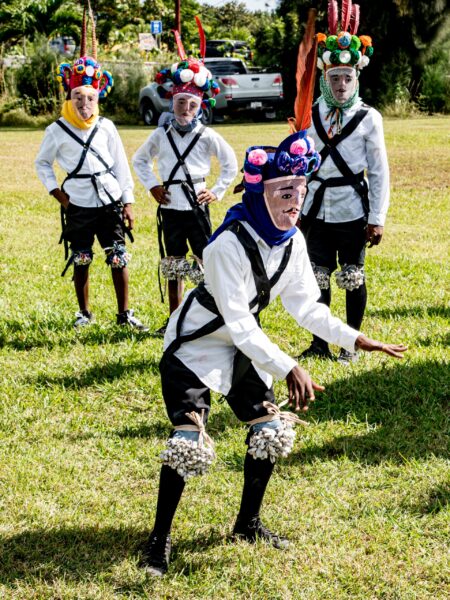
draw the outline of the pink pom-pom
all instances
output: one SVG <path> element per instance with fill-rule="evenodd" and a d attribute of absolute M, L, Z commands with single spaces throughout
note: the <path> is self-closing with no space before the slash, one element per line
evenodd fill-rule
<path fill-rule="evenodd" d="M 306 153 L 308 149 L 307 142 L 303 139 L 298 139 L 292 143 L 289 150 L 290 154 L 297 155 L 302 155 Z"/>
<path fill-rule="evenodd" d="M 248 162 L 251 164 L 259 166 L 263 165 L 267 162 L 268 158 L 267 153 L 262 149 L 255 149 L 251 151 L 250 151 L 248 155 Z"/>
<path fill-rule="evenodd" d="M 262 181 L 262 176 L 263 175 L 259 174 L 252 175 L 246 172 L 244 172 L 244 178 L 247 183 L 254 184 L 258 183 Z"/>

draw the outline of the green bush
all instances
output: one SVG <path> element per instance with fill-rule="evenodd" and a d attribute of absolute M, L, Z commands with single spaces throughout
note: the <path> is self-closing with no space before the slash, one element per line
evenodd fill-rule
<path fill-rule="evenodd" d="M 35 52 L 24 65 L 17 70 L 16 77 L 16 85 L 17 93 L 21 102 L 21 107 L 29 114 L 33 116 L 52 113 L 56 111 L 60 104 L 60 96 L 59 85 L 56 81 L 55 77 L 55 73 L 59 60 L 57 55 L 48 49 L 47 44 L 45 43 L 36 48 Z"/>
<path fill-rule="evenodd" d="M 440 48 L 435 51 L 431 60 L 425 67 L 422 81 L 421 94 L 419 100 L 420 107 L 430 113 L 442 112 L 443 113 L 450 113 L 450 80 L 448 67 L 450 59 L 450 47 L 448 48 Z"/>

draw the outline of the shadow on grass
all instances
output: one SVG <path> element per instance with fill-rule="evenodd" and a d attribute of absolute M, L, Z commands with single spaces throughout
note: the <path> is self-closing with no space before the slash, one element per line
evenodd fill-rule
<path fill-rule="evenodd" d="M 410 306 L 386 308 L 379 309 L 373 308 L 366 311 L 367 316 L 383 319 L 387 319 L 401 317 L 421 317 L 419 316 L 428 317 L 440 317 L 450 319 L 450 307 L 445 305 L 439 306 L 432 306 L 426 307 L 419 305 L 415 306 Z"/>
<path fill-rule="evenodd" d="M 126 362 L 121 361 L 108 363 L 103 365 L 99 365 L 93 366 L 80 373 L 50 377 L 44 373 L 34 377 L 28 378 L 27 382 L 34 385 L 48 387 L 57 386 L 66 389 L 79 389 L 109 382 L 119 379 L 124 375 L 129 376 L 131 372 L 150 372 L 153 374 L 159 372 L 159 360 L 145 360 L 134 362 Z"/>
<path fill-rule="evenodd" d="M 431 455 L 448 457 L 448 433 L 450 429 L 450 414 L 448 410 L 449 388 L 449 365 L 435 361 L 426 361 L 414 364 L 396 364 L 389 368 L 382 368 L 335 381 L 320 396 L 311 413 L 319 422 L 328 420 L 360 423 L 366 423 L 365 433 L 359 426 L 356 434 L 337 437 L 323 445 L 306 445 L 302 450 L 291 455 L 289 462 L 293 460 L 308 462 L 346 456 L 353 460 L 375 465 L 386 460 L 402 463 L 412 459 L 421 459 Z"/>
<path fill-rule="evenodd" d="M 42 582 L 53 583 L 56 577 L 71 581 L 81 581 L 89 579 L 98 574 L 109 570 L 112 566 L 132 557 L 137 558 L 137 564 L 142 566 L 143 549 L 149 533 L 130 528 L 68 528 L 26 531 L 10 537 L 0 537 L 0 584 L 11 585 L 19 580 L 32 582 L 37 579 Z M 177 540 L 172 549 L 171 566 L 174 572 L 184 572 L 189 573 L 204 567 L 204 557 L 199 557 L 198 561 L 192 560 L 192 554 L 203 552 L 209 547 L 221 545 L 227 540 L 217 532 L 213 530 L 203 535 L 183 540 Z M 189 564 L 186 564 L 185 555 L 189 555 Z"/>
<path fill-rule="evenodd" d="M 138 340 L 155 339 L 159 337 L 149 333 L 137 332 L 131 329 L 113 324 L 109 327 L 101 326 L 95 323 L 79 331 L 74 330 L 73 323 L 61 318 L 53 318 L 43 319 L 32 314 L 27 321 L 11 319 L 0 319 L 0 347 L 9 347 L 15 350 L 31 350 L 35 348 L 51 348 L 69 346 L 79 343 L 86 345 L 113 344 L 122 342 L 126 340 Z"/>
<path fill-rule="evenodd" d="M 68 528 L 26 531 L 7 538 L 0 538 L 0 582 L 4 584 L 13 583 L 17 579 L 32 580 L 38 578 L 50 583 L 58 576 L 74 580 L 81 580 L 92 574 L 101 572 L 122 561 L 137 552 L 136 541 L 143 533 L 131 528 Z M 143 536 L 139 543 L 143 543 Z"/>
<path fill-rule="evenodd" d="M 412 506 L 408 505 L 404 506 L 403 508 L 415 514 L 425 515 L 430 514 L 437 514 L 442 510 L 447 509 L 450 503 L 450 483 L 447 481 L 443 481 L 441 485 L 437 486 L 430 491 L 420 504 L 418 503 Z"/>

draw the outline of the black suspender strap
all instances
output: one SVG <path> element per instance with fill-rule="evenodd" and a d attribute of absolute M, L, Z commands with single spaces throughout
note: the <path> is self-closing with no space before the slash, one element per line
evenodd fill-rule
<path fill-rule="evenodd" d="M 186 164 L 185 160 L 202 135 L 205 130 L 205 126 L 201 126 L 183 153 L 180 153 L 173 138 L 170 128 L 166 125 L 165 131 L 170 144 L 177 160 L 177 161 L 164 185 L 166 188 L 178 181 L 198 221 L 207 241 L 211 235 L 211 224 L 209 216 L 209 210 L 207 205 L 204 207 L 198 204 L 193 180 Z M 175 180 L 174 177 L 180 166 L 185 174 L 185 180 Z M 195 182 L 199 182 L 198 178 Z"/>
<path fill-rule="evenodd" d="M 175 353 L 183 343 L 198 339 L 215 331 L 224 325 L 224 320 L 218 309 L 213 296 L 207 291 L 203 281 L 191 293 L 186 300 L 178 318 L 176 337 L 165 351 L 165 355 Z M 261 256 L 256 243 L 250 234 L 240 222 L 233 222 L 228 229 L 234 233 L 242 245 L 251 264 L 257 294 L 249 303 L 249 310 L 258 305 L 255 318 L 259 325 L 259 313 L 268 306 L 270 299 L 270 289 L 278 282 L 288 263 L 292 252 L 293 239 L 291 239 L 285 250 L 278 269 L 270 279 L 267 276 Z M 217 316 L 192 334 L 181 335 L 181 330 L 184 319 L 194 299 L 195 299 L 205 308 Z"/>
<path fill-rule="evenodd" d="M 356 174 L 352 172 L 338 150 L 337 145 L 350 135 L 352 134 L 368 113 L 369 108 L 365 106 L 357 112 L 351 120 L 345 125 L 340 134 L 337 134 L 330 139 L 327 135 L 320 118 L 319 105 L 315 104 L 312 110 L 313 121 L 317 134 L 325 146 L 320 152 L 322 164 L 329 155 L 337 167 L 342 174 L 342 177 L 335 177 L 324 179 L 320 177 L 320 169 L 311 176 L 310 181 L 319 181 L 321 186 L 316 190 L 312 204 L 307 214 L 302 216 L 302 220 L 306 218 L 308 222 L 316 218 L 323 201 L 325 190 L 329 187 L 339 187 L 347 185 L 351 185 L 359 195 L 362 202 L 365 214 L 367 215 L 369 210 L 368 201 L 368 190 L 363 171 Z"/>

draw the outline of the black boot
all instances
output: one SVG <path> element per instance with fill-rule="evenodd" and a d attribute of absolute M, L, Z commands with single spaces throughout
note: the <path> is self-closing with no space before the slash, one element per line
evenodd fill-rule
<path fill-rule="evenodd" d="M 276 548 L 282 550 L 289 548 L 289 540 L 271 531 L 266 527 L 262 523 L 259 516 L 254 517 L 248 521 L 245 521 L 238 515 L 233 531 L 233 537 L 237 539 L 244 539 L 250 543 L 254 543 L 259 539 L 266 542 Z"/>
<path fill-rule="evenodd" d="M 156 535 L 153 531 L 144 547 L 143 554 L 143 565 L 146 572 L 151 575 L 157 577 L 162 576 L 167 572 L 170 558 L 171 548 L 171 539 L 170 534 L 162 535 Z"/>
<path fill-rule="evenodd" d="M 239 514 L 236 521 L 233 531 L 233 537 L 246 540 L 253 544 L 258 538 L 267 542 L 276 548 L 283 549 L 287 548 L 289 544 L 288 540 L 273 533 L 262 524 L 259 515 L 259 513 L 267 486 L 273 471 L 274 465 L 269 459 L 255 459 L 247 453 L 245 458 L 244 467 L 244 484 Z"/>
<path fill-rule="evenodd" d="M 298 358 L 301 359 L 312 357 L 315 357 L 327 359 L 333 359 L 333 355 L 331 353 L 327 342 L 313 335 L 313 340 L 309 348 L 308 348 L 300 354 Z"/>

